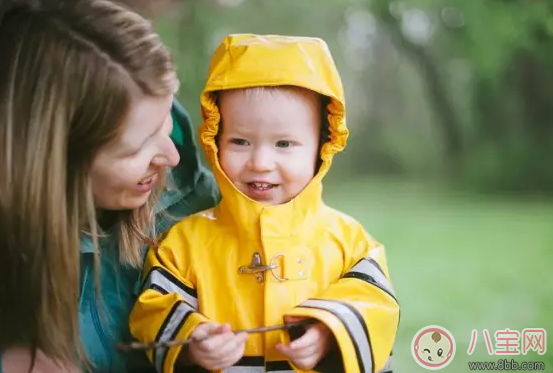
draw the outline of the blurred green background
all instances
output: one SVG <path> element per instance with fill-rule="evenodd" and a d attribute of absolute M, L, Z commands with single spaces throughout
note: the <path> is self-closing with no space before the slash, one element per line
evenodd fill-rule
<path fill-rule="evenodd" d="M 544 328 L 553 333 L 553 283 L 551 276 L 553 253 L 553 112 L 553 1 L 503 0 L 181 0 L 135 0 L 131 2 L 150 17 L 176 58 L 181 85 L 179 99 L 189 110 L 196 125 L 200 122 L 198 98 L 206 77 L 210 55 L 226 34 L 243 32 L 319 36 L 327 41 L 339 68 L 346 91 L 348 126 L 352 131 L 347 150 L 338 156 L 325 185 L 326 202 L 360 219 L 368 231 L 387 247 L 391 277 L 402 307 L 401 323 L 394 354 L 396 372 L 425 372 L 414 362 L 410 350 L 414 333 L 428 325 L 439 325 L 451 331 L 458 345 L 454 360 L 443 372 L 467 372 L 469 361 L 497 361 L 501 356 L 488 356 L 482 332 L 486 328 L 491 334 L 504 329 Z M 516 361 L 544 361 L 548 372 L 553 372 L 553 345 L 549 341 L 545 357 L 531 351 L 525 356 L 505 356 Z M 472 329 L 478 330 L 478 341 L 472 357 L 467 354 Z"/>

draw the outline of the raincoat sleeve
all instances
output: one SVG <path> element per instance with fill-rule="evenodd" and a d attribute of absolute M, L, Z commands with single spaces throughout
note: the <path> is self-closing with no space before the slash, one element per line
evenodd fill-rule
<path fill-rule="evenodd" d="M 147 343 L 155 341 L 180 340 L 187 339 L 195 327 L 201 323 L 209 321 L 207 317 L 197 311 L 198 305 L 197 294 L 192 281 L 183 276 L 182 268 L 178 269 L 177 262 L 181 262 L 174 255 L 180 248 L 171 249 L 162 245 L 158 249 L 154 248 L 149 249 L 145 262 L 144 273 L 145 275 L 141 292 L 134 306 L 130 316 L 130 329 L 133 336 L 141 342 Z M 167 348 L 158 348 L 147 352 L 148 357 L 158 372 L 172 373 L 182 348 L 181 346 Z"/>
<path fill-rule="evenodd" d="M 345 267 L 340 278 L 315 298 L 308 299 L 286 314 L 292 316 L 314 318 L 325 324 L 332 331 L 338 346 L 329 352 L 314 369 L 323 372 L 367 373 L 391 371 L 389 361 L 399 322 L 399 306 L 390 282 L 384 247 L 374 241 L 361 227 L 352 241 L 351 247 L 344 249 Z"/>

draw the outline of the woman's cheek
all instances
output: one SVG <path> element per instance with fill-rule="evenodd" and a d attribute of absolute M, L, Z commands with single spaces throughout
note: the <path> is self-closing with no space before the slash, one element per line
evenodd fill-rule
<path fill-rule="evenodd" d="M 143 178 L 148 175 L 151 162 L 153 158 L 148 154 L 143 154 L 127 161 L 120 167 L 119 173 L 125 184 L 136 184 Z"/>

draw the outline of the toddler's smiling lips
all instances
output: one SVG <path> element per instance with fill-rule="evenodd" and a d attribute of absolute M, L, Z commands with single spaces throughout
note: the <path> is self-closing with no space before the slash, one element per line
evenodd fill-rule
<path fill-rule="evenodd" d="M 251 188 L 252 188 L 260 190 L 267 190 L 272 188 L 277 185 L 273 184 L 264 182 L 251 182 L 246 184 Z"/>

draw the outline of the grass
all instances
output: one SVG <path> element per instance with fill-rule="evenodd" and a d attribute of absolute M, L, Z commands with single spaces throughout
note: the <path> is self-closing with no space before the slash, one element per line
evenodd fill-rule
<path fill-rule="evenodd" d="M 547 372 L 553 372 L 553 346 L 549 343 L 548 353 L 542 357 L 532 350 L 526 355 L 505 356 L 489 355 L 484 343 L 483 329 L 489 329 L 493 344 L 495 331 L 507 329 L 521 331 L 525 328 L 544 328 L 553 333 L 553 281 L 550 274 L 553 263 L 553 201 L 514 197 L 510 198 L 473 195 L 430 185 L 388 180 L 332 180 L 325 185 L 325 201 L 358 219 L 372 235 L 386 246 L 392 281 L 402 309 L 401 321 L 394 352 L 395 372 L 427 372 L 416 363 L 411 354 L 411 343 L 415 332 L 428 325 L 437 325 L 447 328 L 456 340 L 456 354 L 451 364 L 441 370 L 445 372 L 468 372 L 468 361 L 496 361 L 503 358 L 512 359 L 518 362 L 531 361 L 545 362 Z M 478 330 L 478 339 L 473 355 L 467 355 L 472 329 Z"/>

